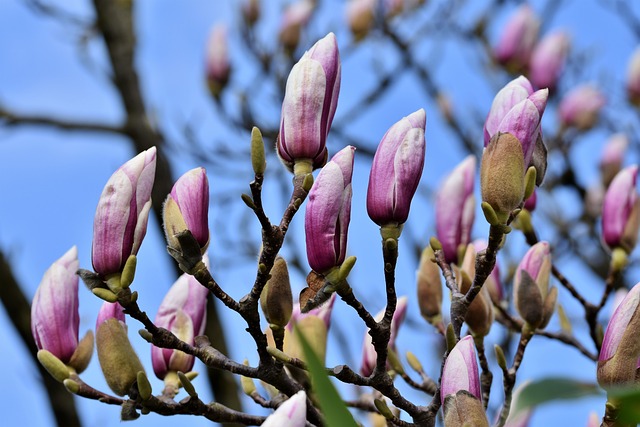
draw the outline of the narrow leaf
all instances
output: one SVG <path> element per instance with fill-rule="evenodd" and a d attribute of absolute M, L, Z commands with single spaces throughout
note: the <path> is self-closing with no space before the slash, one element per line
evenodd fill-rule
<path fill-rule="evenodd" d="M 601 392 L 597 385 L 595 384 L 581 382 L 566 378 L 548 378 L 526 385 L 522 390 L 518 400 L 512 410 L 514 414 L 540 405 L 551 401 L 575 399 L 587 396 L 600 394 Z"/>

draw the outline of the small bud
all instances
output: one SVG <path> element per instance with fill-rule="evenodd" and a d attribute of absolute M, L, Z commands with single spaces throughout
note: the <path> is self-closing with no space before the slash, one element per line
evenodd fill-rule
<path fill-rule="evenodd" d="M 387 404 L 385 399 L 382 399 L 374 398 L 374 404 L 376 408 L 380 413 L 381 415 L 387 419 L 391 419 L 395 418 L 394 414 L 392 412 L 389 408 Z"/>
<path fill-rule="evenodd" d="M 168 246 L 178 251 L 182 251 L 180 243 L 177 238 L 178 234 L 188 230 L 199 244 L 202 255 L 206 250 L 209 243 L 208 211 L 209 205 L 209 186 L 205 169 L 200 167 L 191 170 L 182 175 L 174 185 L 164 204 L 163 211 L 163 223 Z"/>
<path fill-rule="evenodd" d="M 279 406 L 274 413 L 267 417 L 267 419 L 263 422 L 262 427 L 281 427 L 285 426 L 290 427 L 302 427 L 306 426 L 306 417 L 307 409 L 306 402 L 307 398 L 304 390 L 301 390 L 292 396 Z"/>
<path fill-rule="evenodd" d="M 585 85 L 575 88 L 565 95 L 559 104 L 558 111 L 561 124 L 565 127 L 574 127 L 580 131 L 585 131 L 590 129 L 597 123 L 600 111 L 606 103 L 606 98 L 595 86 Z"/>
<path fill-rule="evenodd" d="M 263 289 L 260 298 L 261 307 L 266 319 L 270 324 L 285 328 L 291 317 L 293 306 L 293 299 L 292 295 L 287 264 L 284 258 L 278 257 L 275 261 L 271 273 L 271 277 Z"/>
<path fill-rule="evenodd" d="M 189 395 L 190 397 L 194 398 L 198 398 L 198 395 L 193 385 L 190 380 L 183 372 L 179 371 L 177 373 L 180 383 L 184 389 Z"/>
<path fill-rule="evenodd" d="M 515 72 L 524 69 L 528 63 L 532 51 L 537 38 L 540 26 L 540 20 L 529 5 L 523 3 L 509 19 L 494 50 L 494 55 L 497 61 L 506 66 L 507 69 Z"/>
<path fill-rule="evenodd" d="M 253 126 L 251 134 L 251 158 L 253 170 L 256 175 L 263 175 L 266 168 L 266 164 L 264 144 L 263 138 L 259 128 Z"/>
<path fill-rule="evenodd" d="M 149 211 L 151 207 L 151 192 L 154 181 L 156 165 L 156 148 L 152 147 L 127 162 L 116 171 L 109 179 L 100 198 L 94 219 L 92 253 L 92 262 L 94 270 L 103 277 L 121 273 L 130 255 L 136 255 L 139 249 L 146 232 Z"/>
<path fill-rule="evenodd" d="M 149 399 L 152 395 L 152 388 L 150 383 L 144 371 L 137 372 L 137 383 L 138 391 L 142 400 L 145 401 Z"/>
<path fill-rule="evenodd" d="M 137 263 L 137 259 L 136 255 L 131 254 L 127 260 L 123 268 L 120 278 L 120 286 L 123 288 L 128 288 L 134 280 L 136 267 Z"/>
<path fill-rule="evenodd" d="M 496 357 L 496 361 L 499 367 L 505 372 L 508 368 L 505 355 L 503 350 L 497 343 L 494 347 L 494 349 Z"/>
<path fill-rule="evenodd" d="M 436 228 L 439 241 L 442 243 L 446 261 L 450 263 L 458 261 L 457 252 L 460 245 L 466 246 L 469 242 L 475 216 L 475 206 L 474 187 L 476 168 L 476 156 L 470 155 L 451 172 L 440 187 L 436 200 Z"/>
<path fill-rule="evenodd" d="M 375 19 L 377 3 L 376 0 L 352 0 L 347 3 L 346 12 L 346 19 L 350 30 L 355 40 L 360 41 L 366 37 L 375 24 Z"/>
<path fill-rule="evenodd" d="M 325 164 L 327 158 L 326 141 L 337 106 L 340 84 L 341 68 L 336 36 L 330 33 L 304 54 L 298 63 L 293 66 L 288 78 L 282 107 L 279 137 L 277 141 L 277 153 L 288 168 L 293 169 L 295 163 L 302 161 L 311 162 L 313 170 Z M 310 0 L 301 0 L 297 4 L 311 3 Z"/>
<path fill-rule="evenodd" d="M 69 392 L 73 394 L 77 394 L 78 393 L 80 389 L 80 385 L 75 381 L 71 379 L 64 379 L 63 383 L 65 387 Z"/>
<path fill-rule="evenodd" d="M 627 95 L 630 102 L 636 106 L 640 105 L 640 46 L 633 53 L 629 61 L 627 69 L 626 82 Z"/>
<path fill-rule="evenodd" d="M 421 109 L 398 121 L 386 132 L 378 146 L 371 168 L 367 193 L 367 211 L 370 218 L 380 226 L 391 224 L 403 224 L 408 218 L 411 202 L 421 177 L 424 165 L 426 113 Z"/>
<path fill-rule="evenodd" d="M 640 223 L 640 201 L 636 187 L 638 168 L 637 164 L 626 168 L 619 172 L 612 181 L 604 197 L 602 216 L 602 235 L 604 241 L 610 249 L 623 248 L 629 255 L 636 245 Z"/>
<path fill-rule="evenodd" d="M 407 361 L 412 368 L 413 369 L 417 372 L 420 373 L 424 372 L 423 367 L 419 360 L 412 352 L 408 351 L 406 353 L 406 357 Z"/>
<path fill-rule="evenodd" d="M 68 378 L 70 374 L 69 369 L 63 362 L 50 352 L 47 350 L 42 349 L 38 351 L 37 356 L 39 362 L 47 371 L 51 376 L 59 382 L 62 382 Z"/>
<path fill-rule="evenodd" d="M 216 98 L 219 98 L 223 90 L 226 86 L 229 80 L 231 67 L 230 67 L 226 25 L 222 24 L 216 24 L 213 28 L 209 37 L 207 45 L 205 58 L 206 62 L 206 77 L 210 93 Z"/>
<path fill-rule="evenodd" d="M 609 137 L 602 151 L 600 162 L 600 170 L 604 187 L 608 187 L 613 179 L 621 169 L 629 143 L 628 137 L 622 133 L 618 133 Z"/>
<path fill-rule="evenodd" d="M 440 330 L 444 330 L 441 311 L 443 296 L 442 283 L 440 270 L 437 264 L 433 261 L 434 257 L 434 251 L 430 246 L 426 246 L 422 253 L 418 270 L 416 273 L 417 279 L 417 294 L 421 315 L 430 323 L 435 326 Z"/>
<path fill-rule="evenodd" d="M 279 36 L 279 41 L 287 52 L 291 53 L 295 50 L 299 43 L 302 31 L 310 19 L 315 7 L 314 0 L 298 0 L 287 6 L 284 12 L 280 23 Z"/>
<path fill-rule="evenodd" d="M 117 295 L 110 290 L 109 289 L 101 288 L 93 288 L 91 291 L 94 295 L 106 302 L 113 303 L 117 303 L 118 299 Z"/>
<path fill-rule="evenodd" d="M 92 331 L 88 331 L 85 335 L 79 342 L 77 347 L 68 363 L 68 366 L 72 367 L 78 374 L 83 372 L 88 366 L 92 357 L 94 346 L 94 335 Z"/>
<path fill-rule="evenodd" d="M 351 182 L 355 147 L 347 146 L 336 154 L 322 169 L 309 193 L 305 216 L 306 247 L 309 264 L 313 270 L 319 273 L 324 273 L 333 268 L 342 264 L 345 259 L 347 246 L 347 236 L 351 210 L 352 187 Z"/>
<path fill-rule="evenodd" d="M 524 195 L 524 162 L 523 153 L 520 141 L 512 135 L 497 133 L 485 149 L 482 157 L 481 168 L 481 186 L 482 200 L 490 205 L 500 223 L 505 224 L 511 212 L 522 203 Z"/>

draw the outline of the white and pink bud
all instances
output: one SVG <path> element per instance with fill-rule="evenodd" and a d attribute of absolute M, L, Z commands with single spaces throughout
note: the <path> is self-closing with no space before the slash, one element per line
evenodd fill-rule
<path fill-rule="evenodd" d="M 640 223 L 640 201 L 636 187 L 638 165 L 632 165 L 622 170 L 615 176 L 605 194 L 602 212 L 602 234 L 603 240 L 610 249 L 621 248 L 630 253 L 636 245 Z"/>
<path fill-rule="evenodd" d="M 394 124 L 384 135 L 376 151 L 370 173 L 367 195 L 367 211 L 371 219 L 378 225 L 403 224 L 408 218 L 411 202 L 421 177 L 424 165 L 425 149 L 426 144 L 425 139 L 426 114 L 424 109 L 420 109 Z"/>
<path fill-rule="evenodd" d="M 565 95 L 561 101 L 558 108 L 558 112 L 561 124 L 565 127 L 574 127 L 582 132 L 591 129 L 598 121 L 600 111 L 606 103 L 606 99 L 603 93 L 592 85 L 583 85 L 575 88 Z"/>
<path fill-rule="evenodd" d="M 314 169 L 323 166 L 327 158 L 326 141 L 337 106 L 340 88 L 341 68 L 337 41 L 334 33 L 329 33 L 302 56 L 298 63 L 294 65 L 287 80 L 281 115 L 280 130 L 277 142 L 277 151 L 283 162 L 292 169 L 295 163 L 301 161 L 310 162 Z"/>
<path fill-rule="evenodd" d="M 306 414 L 307 410 L 306 403 L 306 394 L 303 389 L 292 396 L 279 406 L 274 413 L 267 417 L 267 419 L 262 423 L 262 427 L 306 427 Z"/>
<path fill-rule="evenodd" d="M 536 46 L 532 53 L 529 64 L 529 74 L 531 81 L 536 88 L 547 88 L 552 91 L 556 88 L 559 79 L 563 70 L 570 47 L 570 37 L 565 31 L 556 31 L 545 36 Z"/>
<path fill-rule="evenodd" d="M 227 36 L 227 27 L 223 24 L 216 24 L 212 30 L 207 44 L 205 60 L 206 62 L 206 77 L 210 92 L 214 97 L 218 98 L 228 83 L 231 69 L 229 57 L 229 50 Z"/>
<path fill-rule="evenodd" d="M 465 247 L 469 243 L 475 215 L 475 207 L 474 186 L 476 170 L 476 157 L 469 154 L 448 176 L 440 187 L 436 200 L 436 230 L 437 238 L 441 243 L 447 262 L 457 262 L 460 246 Z"/>
<path fill-rule="evenodd" d="M 146 233 L 149 211 L 151 207 L 151 193 L 155 177 L 156 161 L 156 148 L 152 147 L 138 155 L 124 164 L 110 177 L 101 195 L 96 211 L 93 229 L 92 262 L 95 272 L 104 277 L 121 272 L 126 262 L 131 255 L 136 255 Z"/>
<path fill-rule="evenodd" d="M 509 19 L 504 29 L 494 50 L 494 55 L 497 61 L 511 71 L 521 71 L 527 66 L 533 49 L 538 36 L 540 25 L 540 21 L 531 7 L 524 3 Z"/>

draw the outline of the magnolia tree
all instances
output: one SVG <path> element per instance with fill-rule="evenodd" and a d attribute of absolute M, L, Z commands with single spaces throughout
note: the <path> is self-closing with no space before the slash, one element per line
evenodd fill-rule
<path fill-rule="evenodd" d="M 447 28 L 480 42 L 480 48 L 505 82 L 492 91 L 493 101 L 483 105 L 485 123 L 465 123 L 410 47 L 420 38 L 403 32 L 402 24 L 413 24 L 429 5 L 419 2 L 351 0 L 346 11 L 351 50 L 379 34 L 398 49 L 404 66 L 415 69 L 446 125 L 469 152 L 426 197 L 434 204 L 420 205 L 426 149 L 444 143 L 430 138 L 426 126 L 429 105 L 414 111 L 394 111 L 390 126 L 374 148 L 342 134 L 345 145 L 328 145 L 339 104 L 343 67 L 338 47 L 344 44 L 332 31 L 306 44 L 309 23 L 320 6 L 311 0 L 292 2 L 284 11 L 278 33 L 278 54 L 267 55 L 258 42 L 259 1 L 251 0 L 242 4 L 242 39 L 261 63 L 263 72 L 282 84 L 279 126 L 264 126 L 249 109 L 237 117 L 225 97 L 232 80 L 227 28 L 214 27 L 207 52 L 207 85 L 224 121 L 252 132 L 234 143 L 246 147 L 244 161 L 254 169 L 248 192 L 240 197 L 253 217 L 251 231 L 260 236 L 256 259 L 247 259 L 254 278 L 234 285 L 242 295 L 235 298 L 230 285 L 216 279 L 215 234 L 209 231 L 210 187 L 204 166 L 192 169 L 167 186 L 168 162 L 161 154 L 164 143 L 136 99 L 121 47 L 134 46 L 130 4 L 95 0 L 95 12 L 128 113 L 127 124 L 120 130 L 134 141 L 139 153 L 116 170 L 96 198 L 90 266 L 79 266 L 77 246 L 72 246 L 45 273 L 32 301 L 30 328 L 40 365 L 72 395 L 119 407 L 123 421 L 148 414 L 201 416 L 214 422 L 265 426 L 352 425 L 431 426 L 527 426 L 535 408 L 550 400 L 605 394 L 607 403 L 593 411 L 588 425 L 627 426 L 639 423 L 637 378 L 640 365 L 640 285 L 633 278 L 634 251 L 640 226 L 640 202 L 636 187 L 638 166 L 625 161 L 630 139 L 611 123 L 605 127 L 610 136 L 601 153 L 599 184 L 586 189 L 572 160 L 572 142 L 601 124 L 600 111 L 608 100 L 595 85 L 566 85 L 563 79 L 571 54 L 570 36 L 562 30 L 540 32 L 545 18 L 552 19 L 556 7 L 548 6 L 542 19 L 529 4 L 513 10 L 493 41 L 488 39 L 489 6 L 470 30 L 456 26 L 456 15 L 446 8 L 435 11 Z M 155 262 L 138 255 L 152 211 L 161 219 L 167 249 L 181 273 L 152 318 L 145 300 L 150 289 L 135 281 L 136 266 Z M 562 344 L 570 354 L 590 361 L 592 382 L 560 378 L 521 378 L 520 370 L 539 336 Z M 378 270 L 358 275 L 359 259 L 371 257 L 374 249 L 347 244 L 357 238 L 350 229 L 355 164 L 360 155 L 369 171 L 364 210 L 379 229 L 381 262 Z M 196 359 L 217 372 L 233 373 L 254 408 L 241 408 L 222 398 L 205 403 L 194 384 Z M 211 328 L 211 295 L 223 310 L 240 318 L 253 345 L 240 351 L 229 351 Z M 420 333 L 433 337 L 435 359 L 428 361 L 415 350 L 398 345 L 398 337 L 409 310 L 419 311 L 427 326 Z M 360 362 L 325 366 L 331 324 L 350 340 L 362 341 Z M 93 329 L 80 338 L 79 282 L 103 302 Z M 587 295 L 570 269 L 563 269 L 557 260 L 568 254 L 592 270 L 601 282 L 597 295 Z M 284 178 L 285 207 L 280 216 L 269 215 L 268 181 Z M 640 99 L 640 56 L 636 53 L 629 62 L 626 92 L 631 105 Z M 102 132 L 106 130 L 12 114 L 1 111 L 7 123 L 68 127 Z M 403 257 L 413 262 L 416 277 L 411 296 L 399 296 L 400 261 Z M 417 239 L 409 219 L 433 211 L 432 238 Z M 82 378 L 91 361 L 94 348 L 109 392 Z M 355 334 L 331 315 L 338 305 L 350 310 L 361 326 Z M 571 190 L 581 212 L 578 216 L 561 215 L 568 202 L 556 199 L 560 188 Z M 376 103 L 391 81 L 393 70 L 356 106 Z M 130 340 L 147 340 L 152 363 L 148 368 Z M 294 226 L 303 216 L 306 257 L 289 248 L 302 238 Z M 374 316 L 367 290 L 378 285 L 383 309 Z M 623 4 L 610 5 L 631 29 L 637 23 Z M 291 268 L 306 275 L 306 286 L 292 285 Z M 543 130 L 550 107 L 558 114 L 554 128 Z M 35 2 L 40 11 L 60 18 L 60 11 Z M 575 314 L 562 308 L 569 303 L 576 307 Z M 277 59 L 288 66 L 281 75 Z M 425 34 L 436 32 L 426 23 Z M 582 230 L 573 233 L 567 222 Z M 139 329 L 137 338 L 127 328 Z"/>

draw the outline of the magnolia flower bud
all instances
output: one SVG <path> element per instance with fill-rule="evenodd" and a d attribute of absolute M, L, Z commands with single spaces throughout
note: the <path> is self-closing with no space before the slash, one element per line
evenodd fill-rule
<path fill-rule="evenodd" d="M 421 314 L 427 321 L 437 327 L 440 325 L 443 331 L 441 307 L 442 307 L 443 294 L 441 275 L 438 265 L 433 261 L 434 257 L 433 249 L 429 246 L 426 246 L 422 253 L 418 270 L 416 273 L 417 279 L 417 288 L 418 302 Z"/>
<path fill-rule="evenodd" d="M 440 394 L 444 412 L 445 426 L 450 427 L 462 427 L 466 425 L 489 426 L 482 404 L 480 383 L 475 349 L 472 337 L 466 336 L 460 340 L 450 352 L 445 362 L 442 373 Z"/>
<path fill-rule="evenodd" d="M 384 135 L 376 151 L 373 161 L 370 174 L 367 195 L 367 211 L 371 219 L 380 226 L 391 224 L 402 224 L 407 221 L 411 202 L 421 177 L 424 164 L 425 148 L 425 136 L 426 114 L 424 110 L 420 109 L 394 124 Z"/>
<path fill-rule="evenodd" d="M 487 287 L 483 286 L 470 305 L 465 316 L 465 321 L 468 325 L 474 336 L 486 336 L 489 332 L 494 319 L 493 303 L 489 294 Z M 473 244 L 469 244 L 466 249 L 462 265 L 460 269 L 454 266 L 455 275 L 461 292 L 466 294 L 470 289 L 475 273 L 475 268 L 476 252 Z"/>
<path fill-rule="evenodd" d="M 77 248 L 74 246 L 59 259 L 54 262 L 45 273 L 34 296 L 31 308 L 31 330 L 38 350 L 47 350 L 65 364 L 70 361 L 78 345 L 79 334 L 78 293 L 78 276 L 74 273 L 78 270 Z"/>
<path fill-rule="evenodd" d="M 522 146 L 525 167 L 532 165 L 534 153 L 537 144 L 543 144 L 540 135 L 540 124 L 546 105 L 548 97 L 548 89 L 542 89 L 534 92 L 530 82 L 523 75 L 510 82 L 498 92 L 494 99 L 490 110 L 485 121 L 484 130 L 484 144 L 486 148 L 492 137 L 499 133 L 510 133 L 519 140 Z"/>
<path fill-rule="evenodd" d="M 336 154 L 321 170 L 309 193 L 305 216 L 306 247 L 309 264 L 314 271 L 323 273 L 341 264 L 345 258 L 347 246 L 347 235 L 350 218 L 352 189 L 351 183 L 355 148 L 351 146 L 347 146 Z"/>
<path fill-rule="evenodd" d="M 394 312 L 391 323 L 390 336 L 388 346 L 393 352 L 396 349 L 395 342 L 399 329 L 403 322 L 406 315 L 407 305 L 407 296 L 399 297 L 398 299 L 395 312 Z M 373 345 L 371 335 L 367 332 L 364 337 L 362 356 L 362 363 L 360 372 L 364 376 L 369 376 L 374 370 L 376 365 L 377 353 Z M 381 321 L 385 313 L 385 309 L 383 309 L 374 317 L 377 322 Z"/>
<path fill-rule="evenodd" d="M 550 288 L 549 284 L 551 269 L 551 261 L 550 248 L 547 242 L 542 241 L 537 243 L 530 248 L 521 261 L 516 271 L 514 281 L 514 303 L 521 317 L 534 328 L 545 328 L 554 312 L 557 298 L 557 287 Z"/>
<path fill-rule="evenodd" d="M 596 412 L 591 412 L 587 421 L 587 423 L 586 427 L 600 427 L 601 423 L 600 422 L 600 418 Z"/>
<path fill-rule="evenodd" d="M 156 161 L 156 148 L 152 147 L 127 162 L 116 171 L 109 179 L 101 195 L 96 211 L 93 229 L 92 262 L 95 272 L 102 276 L 120 273 L 130 255 L 136 255 L 146 233 L 148 216 L 151 205 L 150 197 L 155 175 Z"/>
<path fill-rule="evenodd" d="M 604 197 L 602 213 L 602 235 L 604 241 L 611 250 L 618 247 L 623 249 L 629 254 L 635 247 L 640 226 L 640 201 L 636 187 L 638 165 L 632 165 L 619 172 L 612 181 Z"/>
<path fill-rule="evenodd" d="M 300 0 L 289 4 L 284 11 L 280 24 L 279 37 L 279 41 L 286 51 L 293 52 L 296 48 L 300 40 L 301 32 L 310 19 L 315 8 L 315 4 L 313 0 Z"/>
<path fill-rule="evenodd" d="M 640 47 L 638 47 L 633 53 L 629 61 L 627 70 L 626 83 L 627 95 L 631 103 L 635 105 L 640 105 Z"/>
<path fill-rule="evenodd" d="M 524 178 L 525 166 L 522 148 L 519 140 L 511 134 L 496 133 L 484 150 L 481 162 L 480 179 L 482 200 L 491 206 L 501 222 L 505 223 L 512 211 L 520 206 L 524 196 Z"/>
<path fill-rule="evenodd" d="M 156 326 L 164 328 L 175 334 L 180 339 L 188 344 L 193 345 L 195 336 L 202 335 L 206 324 L 206 309 L 208 289 L 203 286 L 192 276 L 185 273 L 181 275 L 166 294 L 159 308 L 154 322 Z M 154 372 L 159 379 L 164 379 L 168 371 L 190 372 L 193 367 L 195 357 L 178 350 L 151 346 L 151 357 Z"/>
<path fill-rule="evenodd" d="M 597 378 L 599 385 L 606 389 L 624 385 L 634 384 L 636 380 L 636 371 L 639 366 L 640 352 L 640 341 L 637 337 L 640 333 L 640 317 L 639 313 L 640 301 L 640 284 L 636 284 L 629 292 L 614 312 L 610 319 L 605 332 L 601 350 L 598 359 Z"/>
<path fill-rule="evenodd" d="M 509 19 L 494 50 L 494 54 L 496 59 L 499 63 L 504 65 L 511 71 L 519 71 L 525 68 L 529 61 L 530 56 L 537 38 L 540 26 L 540 21 L 529 5 L 523 4 Z"/>
<path fill-rule="evenodd" d="M 269 324 L 281 327 L 285 327 L 290 320 L 293 308 L 293 301 L 287 264 L 283 257 L 277 257 L 271 270 L 271 276 L 264 287 L 260 297 L 261 307 L 266 319 Z"/>
<path fill-rule="evenodd" d="M 205 169 L 200 167 L 191 170 L 182 175 L 176 182 L 164 203 L 163 212 L 163 220 L 166 238 L 169 246 L 179 251 L 181 247 L 176 236 L 180 233 L 189 230 L 198 243 L 202 253 L 206 252 L 209 242 L 208 210 L 209 206 L 209 186 Z"/>
<path fill-rule="evenodd" d="M 117 313 L 117 309 L 110 303 L 104 302 L 98 317 L 102 322 L 96 326 L 96 346 L 101 369 L 108 385 L 114 393 L 120 396 L 127 394 L 137 379 L 138 372 L 145 371 L 128 338 L 126 325 L 118 316 L 110 318 L 109 314 Z"/>
<path fill-rule="evenodd" d="M 615 176 L 621 169 L 629 142 L 629 141 L 626 135 L 622 133 L 618 133 L 611 136 L 607 141 L 602 151 L 600 162 L 600 168 L 603 185 L 607 188 Z"/>
<path fill-rule="evenodd" d="M 223 24 L 217 24 L 212 31 L 208 41 L 206 55 L 206 76 L 210 92 L 214 97 L 218 98 L 228 82 L 230 74 L 230 67 L 227 36 L 227 27 Z"/>
<path fill-rule="evenodd" d="M 565 63 L 570 47 L 570 39 L 567 33 L 559 31 L 546 35 L 536 46 L 531 55 L 529 66 L 529 73 L 531 81 L 536 88 L 549 88 L 549 90 L 554 90 L 564 67 Z"/>
<path fill-rule="evenodd" d="M 277 152 L 283 162 L 291 169 L 296 162 L 303 161 L 311 162 L 314 169 L 323 166 L 327 159 L 326 141 L 337 106 L 340 87 L 341 68 L 337 43 L 334 33 L 329 33 L 304 54 L 298 63 L 294 65 L 287 80 L 281 115 L 280 130 L 277 142 Z"/>
<path fill-rule="evenodd" d="M 476 168 L 476 159 L 474 155 L 470 155 L 453 170 L 440 187 L 436 201 L 436 230 L 438 239 L 442 245 L 446 261 L 450 263 L 457 262 L 458 250 L 461 245 L 466 246 L 469 242 L 475 214 L 475 206 L 474 187 Z"/>
<path fill-rule="evenodd" d="M 274 413 L 267 417 L 267 419 L 262 423 L 262 427 L 306 427 L 306 414 L 307 410 L 306 403 L 306 394 L 303 389 L 292 396 L 278 407 Z"/>
<path fill-rule="evenodd" d="M 113 303 L 108 302 L 104 302 L 101 307 L 99 311 L 95 326 L 96 330 L 103 323 L 109 319 L 113 318 L 119 321 L 124 325 L 126 325 L 126 317 L 123 309 L 121 305 L 117 302 Z"/>
<path fill-rule="evenodd" d="M 566 95 L 561 101 L 558 108 L 559 117 L 562 125 L 566 127 L 574 127 L 582 132 L 591 129 L 597 122 L 600 110 L 606 103 L 606 98 L 597 88 L 587 85 L 576 87 Z"/>
<path fill-rule="evenodd" d="M 293 332 L 294 327 L 304 335 L 311 347 L 322 362 L 324 362 L 326 353 L 327 334 L 330 327 L 332 310 L 335 301 L 336 295 L 332 294 L 327 303 L 306 313 L 301 312 L 299 304 L 295 304 L 291 318 L 285 329 L 284 346 L 284 352 L 288 355 L 302 360 L 306 360 L 303 350 L 297 336 Z"/>
<path fill-rule="evenodd" d="M 347 3 L 346 10 L 346 19 L 354 39 L 358 41 L 364 39 L 375 24 L 375 17 L 377 4 L 376 0 L 352 0 Z"/>

